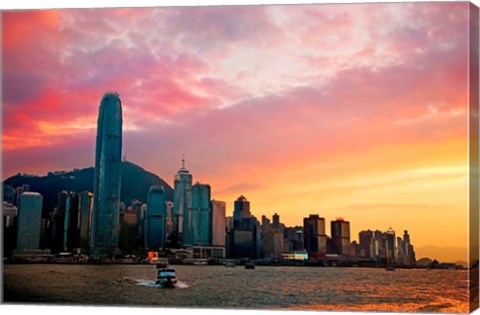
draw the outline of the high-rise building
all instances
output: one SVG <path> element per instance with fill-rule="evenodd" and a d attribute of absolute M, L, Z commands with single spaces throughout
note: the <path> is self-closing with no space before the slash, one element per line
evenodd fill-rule
<path fill-rule="evenodd" d="M 93 206 L 92 202 L 93 194 L 90 192 L 83 192 L 78 194 L 79 201 L 79 239 L 78 244 L 79 242 L 79 248 L 81 253 L 88 253 L 90 241 L 91 234 L 92 206 Z"/>
<path fill-rule="evenodd" d="M 54 210 L 51 217 L 51 226 L 52 224 L 51 233 L 51 250 L 56 253 L 66 251 L 66 233 L 65 226 L 66 218 L 68 221 L 67 210 L 69 213 L 70 201 L 70 196 L 68 192 L 62 191 L 57 194 L 57 205 Z"/>
<path fill-rule="evenodd" d="M 166 203 L 167 215 L 166 224 L 167 238 L 168 240 L 168 235 L 169 237 L 173 230 L 173 219 L 172 219 L 174 203 L 171 201 L 167 201 Z"/>
<path fill-rule="evenodd" d="M 251 217 L 250 207 L 250 203 L 247 199 L 247 198 L 242 195 L 235 200 L 234 205 L 234 211 L 233 216 L 234 224 L 234 228 L 237 228 L 241 223 L 242 219 Z"/>
<path fill-rule="evenodd" d="M 332 253 L 335 254 L 347 256 L 350 255 L 351 244 L 350 241 L 350 226 L 348 221 L 346 221 L 342 218 L 338 218 L 334 221 L 331 221 L 331 227 L 332 249 Z"/>
<path fill-rule="evenodd" d="M 120 214 L 120 228 L 119 243 L 119 247 L 126 253 L 130 253 L 134 252 L 137 248 L 137 237 L 138 233 L 137 216 L 137 212 L 131 209 L 128 209 Z"/>
<path fill-rule="evenodd" d="M 280 258 L 283 250 L 284 250 L 284 237 L 283 232 L 279 229 L 272 228 L 267 230 L 263 237 L 262 242 L 263 257 L 270 258 Z"/>
<path fill-rule="evenodd" d="M 79 195 L 75 192 L 70 193 L 69 215 L 65 217 L 66 244 L 67 251 L 72 251 L 79 248 L 79 205 L 80 200 L 79 199 Z"/>
<path fill-rule="evenodd" d="M 164 248 L 166 243 L 166 218 L 167 214 L 165 189 L 161 186 L 152 186 L 149 191 L 147 199 L 147 209 L 145 219 L 145 248 L 153 250 L 156 250 Z"/>
<path fill-rule="evenodd" d="M 224 201 L 212 200 L 211 204 L 212 210 L 212 246 L 225 246 L 226 222 L 226 204 Z"/>
<path fill-rule="evenodd" d="M 327 237 L 325 231 L 325 219 L 316 215 L 311 215 L 304 219 L 304 243 L 305 249 L 308 253 L 309 257 L 314 258 L 324 258 L 326 254 L 327 250 Z"/>
<path fill-rule="evenodd" d="M 106 256 L 118 253 L 120 199 L 121 177 L 122 128 L 122 108 L 120 99 L 118 94 L 114 92 L 106 92 L 102 98 L 99 110 L 96 145 L 95 171 L 94 175 L 93 218 L 91 245 L 91 256 Z"/>
<path fill-rule="evenodd" d="M 359 258 L 374 258 L 374 249 L 373 236 L 373 232 L 370 230 L 366 230 L 368 231 L 363 231 L 359 232 Z"/>
<path fill-rule="evenodd" d="M 386 248 L 386 253 L 387 263 L 396 263 L 397 255 L 396 239 L 395 235 L 395 231 L 390 227 L 385 233 L 385 239 L 386 245 L 385 250 Z"/>
<path fill-rule="evenodd" d="M 262 215 L 261 220 L 262 233 L 266 233 L 270 228 L 271 226 L 270 219 L 269 219 L 264 215 Z"/>
<path fill-rule="evenodd" d="M 184 214 L 183 237 L 183 245 L 211 245 L 212 218 L 210 201 L 211 199 L 211 187 L 207 184 L 201 184 L 197 182 L 196 184 L 192 186 L 192 197 L 191 204 L 188 205 L 185 213 Z"/>
<path fill-rule="evenodd" d="M 3 252 L 5 257 L 10 257 L 12 252 L 15 248 L 17 239 L 18 231 L 17 218 L 18 220 L 18 208 L 12 204 L 8 202 L 4 201 L 3 204 Z"/>
<path fill-rule="evenodd" d="M 19 196 L 18 219 L 18 229 L 16 249 L 20 251 L 25 250 L 34 250 L 39 249 L 40 243 L 40 223 L 42 210 L 43 198 L 39 193 L 33 192 L 24 192 Z"/>
<path fill-rule="evenodd" d="M 183 231 L 184 215 L 188 207 L 191 203 L 192 193 L 192 176 L 189 171 L 185 167 L 185 160 L 183 157 L 182 162 L 182 167 L 178 171 L 174 178 L 174 204 L 172 213 L 173 229 L 173 238 L 176 242 L 181 243 Z"/>

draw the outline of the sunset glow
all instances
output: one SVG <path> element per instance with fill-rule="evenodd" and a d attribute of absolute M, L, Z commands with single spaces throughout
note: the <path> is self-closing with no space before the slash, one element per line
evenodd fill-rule
<path fill-rule="evenodd" d="M 303 217 L 318 213 L 328 221 L 342 216 L 351 223 L 352 240 L 358 240 L 358 232 L 367 229 L 387 230 L 390 226 L 399 234 L 408 229 L 417 252 L 417 258 L 435 254 L 440 260 L 467 261 L 468 221 L 468 20 L 469 6 L 467 2 L 417 3 L 212 7 L 6 11 L 2 13 L 3 79 L 3 179 L 19 172 L 44 175 L 49 171 L 88 167 L 94 165 L 95 137 L 99 104 L 104 91 L 113 90 L 120 94 L 123 111 L 123 153 L 129 160 L 158 175 L 172 185 L 183 154 L 194 181 L 211 184 L 212 198 L 227 202 L 227 216 L 233 213 L 233 202 L 241 193 L 249 199 L 254 216 L 279 214 L 282 222 L 290 226 L 301 225 Z"/>

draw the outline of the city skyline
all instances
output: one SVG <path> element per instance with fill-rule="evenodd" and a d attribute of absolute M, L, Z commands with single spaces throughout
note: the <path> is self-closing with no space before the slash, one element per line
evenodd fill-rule
<path fill-rule="evenodd" d="M 97 97 L 113 85 L 120 93 L 124 110 L 124 153 L 127 157 L 171 183 L 182 153 L 186 154 L 189 169 L 200 182 L 211 184 L 212 198 L 226 201 L 226 213 L 233 213 L 233 201 L 242 193 L 252 202 L 254 215 L 279 213 L 287 225 L 300 225 L 301 218 L 313 213 L 332 219 L 340 215 L 357 224 L 351 226 L 352 235 L 371 227 L 383 229 L 394 226 L 406 227 L 414 237 L 417 248 L 428 245 L 465 248 L 466 256 L 468 212 L 467 63 L 457 56 L 467 53 L 467 39 L 463 30 L 468 3 L 425 4 L 392 4 L 388 8 L 375 4 L 294 6 L 287 9 L 281 6 L 249 7 L 234 11 L 229 8 L 191 8 L 177 12 L 175 8 L 147 9 L 66 10 L 11 12 L 4 13 L 4 33 L 5 128 L 3 140 L 5 177 L 21 172 L 34 173 L 92 165 Z M 154 24 L 160 30 L 169 26 L 177 26 L 175 34 L 149 36 L 135 31 L 156 18 L 162 21 Z M 32 53 L 51 67 L 25 71 L 22 62 Z M 58 37 L 55 47 L 62 49 L 60 54 L 43 45 L 39 35 Z M 27 79 L 26 93 L 20 95 L 16 83 Z M 307 19 L 305 26 L 289 29 L 288 23 Z M 37 167 L 25 162 L 32 153 L 39 157 Z M 384 34 L 371 26 L 380 21 L 386 25 Z M 85 37 L 86 32 L 105 30 L 96 38 Z M 51 84 L 59 77 L 67 75 L 58 89 Z M 319 15 L 329 22 L 322 25 L 315 19 Z M 54 108 L 57 114 L 53 114 L 45 108 Z"/>

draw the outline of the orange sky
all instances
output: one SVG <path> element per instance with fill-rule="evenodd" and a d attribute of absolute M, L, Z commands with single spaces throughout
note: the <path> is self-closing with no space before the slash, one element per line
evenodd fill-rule
<path fill-rule="evenodd" d="M 468 93 L 468 60 L 467 3 L 368 4 L 169 8 L 26 11 L 2 13 L 3 29 L 3 178 L 22 172 L 38 174 L 93 165 L 96 125 L 99 101 L 106 90 L 117 90 L 122 100 L 124 119 L 124 154 L 132 161 L 172 183 L 184 152 L 194 180 L 211 184 L 214 199 L 227 201 L 227 213 L 233 212 L 233 200 L 243 193 L 250 201 L 253 214 L 259 217 L 277 212 L 286 225 L 301 225 L 303 216 L 318 213 L 329 221 L 341 216 L 351 222 L 352 239 L 357 240 L 359 230 L 394 228 L 399 235 L 408 229 L 420 259 L 424 245 L 467 248 L 468 198 Z M 467 260 L 466 256 L 446 254 L 445 259 Z"/>

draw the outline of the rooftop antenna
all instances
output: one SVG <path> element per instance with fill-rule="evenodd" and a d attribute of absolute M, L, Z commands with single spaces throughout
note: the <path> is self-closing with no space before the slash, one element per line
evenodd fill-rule
<path fill-rule="evenodd" d="M 185 155 L 183 152 L 182 157 L 182 168 L 185 168 Z"/>

